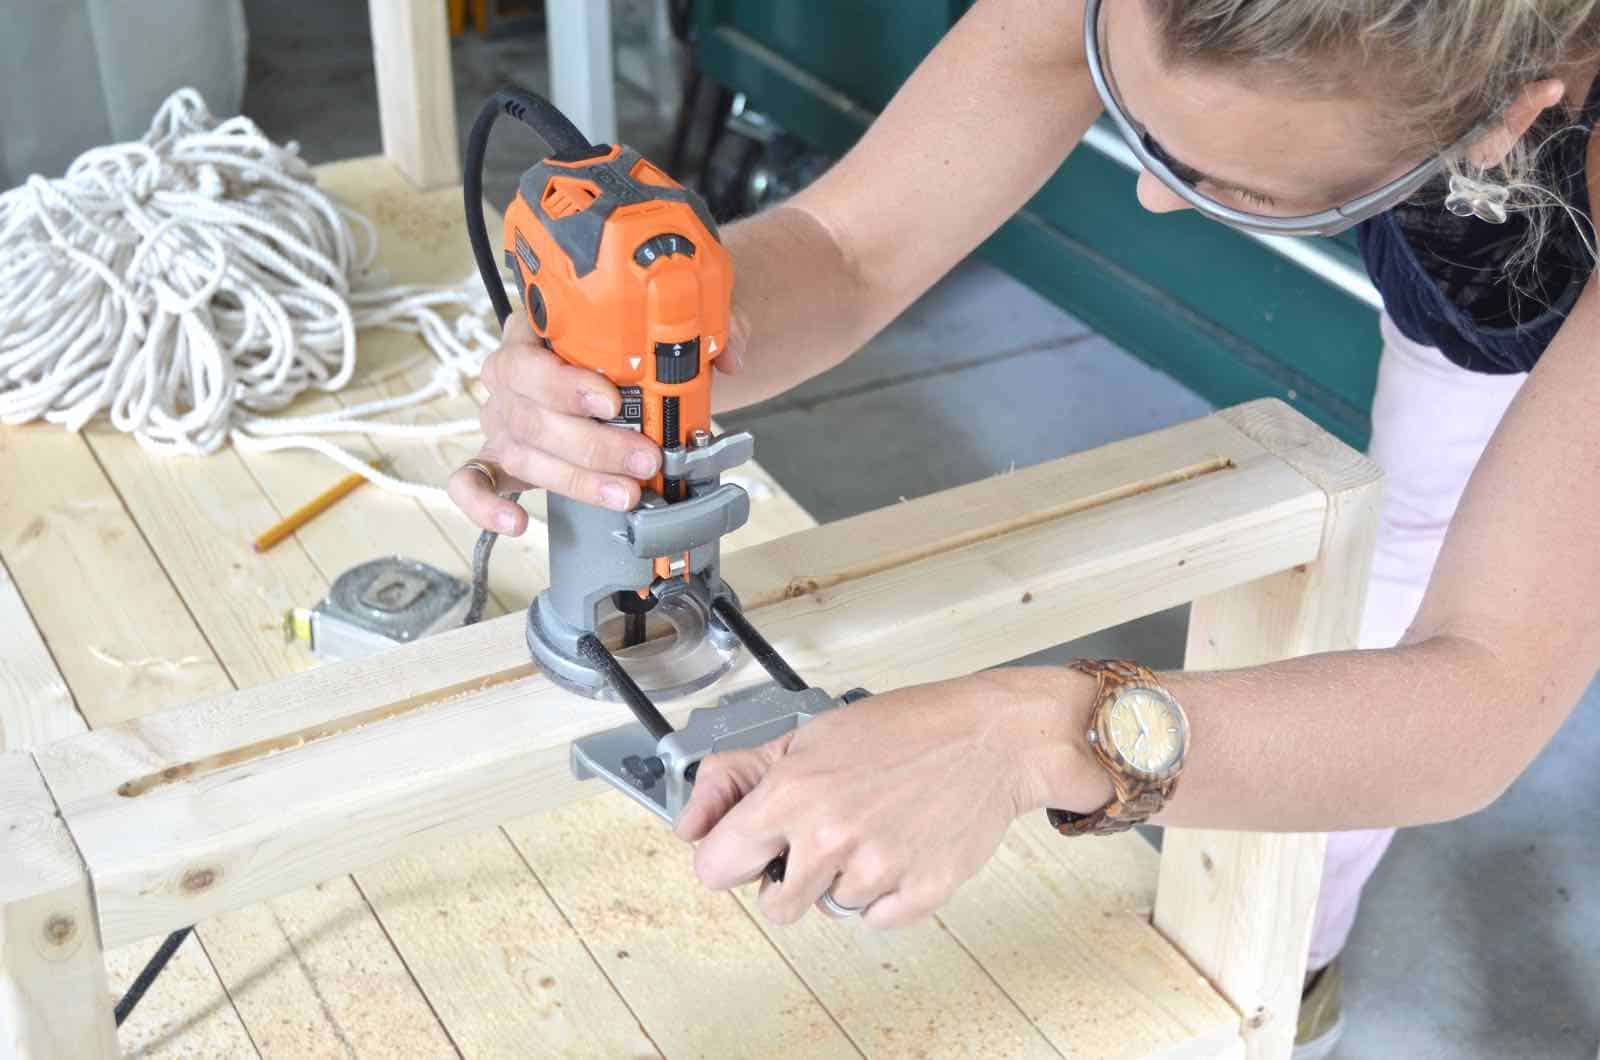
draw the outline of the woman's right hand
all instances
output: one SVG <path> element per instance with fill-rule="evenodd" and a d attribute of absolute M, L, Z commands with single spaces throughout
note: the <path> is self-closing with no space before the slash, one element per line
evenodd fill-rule
<path fill-rule="evenodd" d="M 523 313 L 515 311 L 507 320 L 500 347 L 485 361 L 480 377 L 490 394 L 479 413 L 485 439 L 476 459 L 496 469 L 499 491 L 512 492 L 535 487 L 614 510 L 630 510 L 639 503 L 642 481 L 658 473 L 661 456 L 659 448 L 641 434 L 597 421 L 617 416 L 621 399 L 617 387 L 598 373 L 567 364 L 539 342 Z M 528 516 L 520 505 L 500 495 L 483 474 L 465 466 L 450 477 L 446 492 L 478 527 L 515 537 L 526 531 Z"/>

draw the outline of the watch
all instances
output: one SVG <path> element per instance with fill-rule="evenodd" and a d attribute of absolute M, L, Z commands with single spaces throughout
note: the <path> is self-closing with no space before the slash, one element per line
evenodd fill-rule
<path fill-rule="evenodd" d="M 1112 778 L 1114 797 L 1099 809 L 1083 814 L 1055 809 L 1047 810 L 1048 821 L 1064 836 L 1120 833 L 1158 813 L 1175 790 L 1188 748 L 1189 730 L 1186 713 L 1150 670 L 1128 661 L 1076 659 L 1068 667 L 1097 678 L 1098 686 L 1086 738 L 1093 753 Z"/>

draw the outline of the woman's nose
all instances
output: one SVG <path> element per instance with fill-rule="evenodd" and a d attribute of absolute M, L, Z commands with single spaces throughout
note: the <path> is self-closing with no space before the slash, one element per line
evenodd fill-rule
<path fill-rule="evenodd" d="M 1154 213 L 1173 212 L 1192 208 L 1188 202 L 1178 195 L 1147 170 L 1141 170 L 1137 183 L 1137 195 L 1140 203 L 1147 210 Z"/>

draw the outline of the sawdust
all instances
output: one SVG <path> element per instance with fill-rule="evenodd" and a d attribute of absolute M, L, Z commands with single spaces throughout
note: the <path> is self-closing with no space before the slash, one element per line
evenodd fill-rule
<path fill-rule="evenodd" d="M 368 215 L 386 237 L 400 239 L 418 245 L 418 249 L 431 252 L 447 249 L 459 253 L 461 225 L 459 203 L 447 210 L 444 206 L 419 197 L 410 188 L 377 190 L 366 203 Z"/>

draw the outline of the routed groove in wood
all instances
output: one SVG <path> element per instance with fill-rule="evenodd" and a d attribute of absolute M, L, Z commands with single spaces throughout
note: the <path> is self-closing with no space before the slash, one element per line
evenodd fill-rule
<path fill-rule="evenodd" d="M 427 706 L 439 704 L 502 684 L 532 676 L 534 668 L 531 662 L 524 666 L 501 671 L 467 682 L 461 682 L 433 692 L 412 697 L 344 717 L 332 722 L 311 726 L 277 737 L 256 741 L 228 751 L 172 766 L 120 784 L 116 790 L 118 795 L 129 798 L 139 797 L 163 785 L 171 784 L 278 752 L 304 746 L 310 743 L 352 731 L 366 725 L 396 717 Z"/>
<path fill-rule="evenodd" d="M 752 598 L 746 608 L 753 609 L 784 599 L 794 599 L 878 573 L 890 567 L 908 563 L 1026 529 L 1207 475 L 1234 468 L 1233 460 L 1217 457 L 1144 480 L 1053 506 L 1046 506 L 1002 524 L 962 535 L 919 550 L 914 549 L 876 562 L 848 568 L 828 576 L 798 577 L 789 582 L 778 597 L 764 596 Z"/>
<path fill-rule="evenodd" d="M 963 534 L 875 562 L 853 566 L 829 575 L 793 580 L 780 592 L 759 594 L 746 609 L 752 611 L 868 577 L 888 569 L 991 540 L 1234 467 L 1230 458 L 1217 457 L 1128 485 L 1057 505 L 993 526 Z M 163 769 L 118 785 L 117 794 L 135 798 L 165 785 L 339 734 L 534 674 L 532 664 L 500 672 L 341 718 L 336 722 L 318 725 Z"/>

